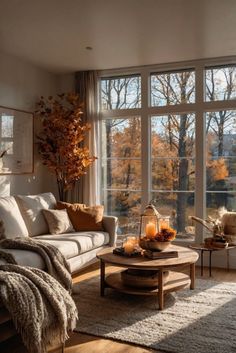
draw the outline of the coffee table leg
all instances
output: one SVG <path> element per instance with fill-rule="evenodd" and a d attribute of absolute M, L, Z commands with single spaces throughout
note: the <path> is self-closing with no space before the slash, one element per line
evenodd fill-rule
<path fill-rule="evenodd" d="M 103 297 L 105 294 L 105 262 L 101 260 L 100 261 L 100 295 Z"/>
<path fill-rule="evenodd" d="M 195 263 L 191 263 L 193 264 L 190 264 L 190 280 L 191 280 L 190 284 L 190 288 L 192 291 L 195 287 Z"/>
<path fill-rule="evenodd" d="M 226 249 L 227 255 L 227 271 L 229 271 L 229 251 L 230 250 Z"/>
<path fill-rule="evenodd" d="M 164 299 L 163 282 L 163 270 L 161 269 L 159 269 L 158 282 L 158 296 L 159 306 L 159 310 L 163 310 L 164 306 Z"/>
<path fill-rule="evenodd" d="M 205 251 L 201 250 L 201 276 L 203 276 L 203 256 L 204 252 Z"/>
<path fill-rule="evenodd" d="M 212 250 L 210 250 L 209 255 L 209 275 L 211 278 L 212 274 Z"/>

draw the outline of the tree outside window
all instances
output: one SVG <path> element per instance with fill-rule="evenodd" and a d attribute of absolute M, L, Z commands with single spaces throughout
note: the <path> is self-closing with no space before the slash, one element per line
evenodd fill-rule
<path fill-rule="evenodd" d="M 196 99 L 196 82 L 198 78 L 194 68 L 176 71 L 146 73 L 150 87 L 145 87 L 146 92 L 150 92 L 149 100 L 150 104 L 144 112 L 141 96 L 141 76 L 137 75 L 102 78 L 101 83 L 102 133 L 102 194 L 107 213 L 117 215 L 120 220 L 120 233 L 138 232 L 138 222 L 141 211 L 142 195 L 146 194 L 148 199 L 153 202 L 161 213 L 165 215 L 171 215 L 172 226 L 177 230 L 179 237 L 194 238 L 194 230 L 189 221 L 189 216 L 195 214 L 195 192 L 206 192 L 207 198 L 207 204 L 201 207 L 206 208 L 209 215 L 215 215 L 218 208 L 224 206 L 229 210 L 236 210 L 236 111 L 232 109 L 227 109 L 228 102 L 236 99 L 236 66 L 232 66 L 208 67 L 201 73 L 205 75 L 204 84 L 205 100 L 197 102 L 204 109 L 205 104 L 212 106 L 211 110 L 205 109 L 205 114 L 200 118 L 205 120 L 206 142 L 206 151 L 205 162 L 203 167 L 206 171 L 206 190 L 197 190 L 195 174 L 196 170 L 196 160 L 200 157 L 195 153 L 198 142 L 196 138 Z M 150 186 L 148 190 L 143 190 L 144 180 L 142 173 L 142 163 L 148 158 Z M 218 110 L 213 108 L 216 101 L 224 101 L 225 109 Z M 147 136 L 142 129 L 142 118 L 150 127 Z M 144 156 L 144 143 L 150 145 L 149 155 Z"/>

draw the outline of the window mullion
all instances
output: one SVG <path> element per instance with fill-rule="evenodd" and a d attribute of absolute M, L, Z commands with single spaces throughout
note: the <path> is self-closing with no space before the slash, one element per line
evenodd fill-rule
<path fill-rule="evenodd" d="M 159 115 L 178 114 L 191 113 L 195 113 L 196 108 L 195 103 L 190 103 L 188 104 L 184 104 L 168 105 L 164 106 L 150 107 L 150 114 L 153 115 Z"/>
<path fill-rule="evenodd" d="M 142 194 L 141 206 L 143 210 L 150 200 L 150 188 L 151 190 L 150 184 L 151 180 L 150 173 L 150 130 L 149 107 L 149 76 L 147 70 L 142 70 L 141 77 L 141 105 L 142 109 L 141 122 L 142 148 L 141 154 L 142 176 L 142 191 L 141 196 Z"/>
<path fill-rule="evenodd" d="M 195 214 L 197 217 L 205 219 L 206 209 L 206 174 L 205 151 L 205 122 L 203 106 L 204 96 L 204 66 L 200 64 L 196 68 L 196 147 L 195 145 L 196 150 L 195 155 L 196 153 L 195 184 Z M 195 229 L 195 236 L 196 242 L 202 242 L 203 238 L 203 229 L 201 225 L 197 223 Z"/>

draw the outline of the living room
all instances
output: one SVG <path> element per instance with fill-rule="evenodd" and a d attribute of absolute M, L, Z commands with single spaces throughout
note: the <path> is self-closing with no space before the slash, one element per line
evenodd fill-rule
<path fill-rule="evenodd" d="M 233 352 L 235 348 L 235 326 L 234 307 L 236 283 L 236 232 L 224 230 L 235 228 L 236 196 L 235 192 L 236 100 L 236 2 L 232 0 L 77 0 L 73 1 L 57 0 L 34 2 L 27 0 L 0 0 L 0 64 L 1 154 L 0 221 L 4 223 L 1 200 L 11 197 L 11 212 L 23 217 L 21 233 L 34 234 L 39 241 L 45 236 L 50 244 L 63 243 L 58 249 L 68 261 L 74 284 L 79 285 L 76 300 L 79 322 L 64 347 L 64 352 L 191 352 Z M 178 278 L 181 288 L 161 286 L 169 275 L 164 269 L 165 263 L 159 262 L 157 280 L 161 289 L 153 295 L 140 296 L 139 287 L 122 294 L 121 287 L 114 291 L 115 274 L 107 283 L 102 281 L 105 270 L 111 273 L 122 267 L 136 269 L 140 266 L 135 257 L 114 255 L 117 260 L 111 260 L 110 254 L 102 253 L 109 246 L 138 248 L 130 244 L 141 233 L 149 203 L 154 206 L 154 219 L 158 211 L 160 234 L 164 223 L 176 233 L 172 250 L 178 251 L 178 258 L 164 259 L 189 276 Z M 42 150 L 38 137 L 45 138 L 48 134 L 42 119 L 42 102 L 50 103 L 59 93 L 63 99 L 80 99 L 76 112 L 83 118 L 78 122 L 88 127 L 84 141 L 89 150 L 89 156 L 78 182 L 63 196 L 58 188 L 56 168 L 52 170 L 49 157 Z M 40 215 L 42 229 L 30 232 L 24 214 L 32 203 L 31 195 L 44 195 L 40 202 L 61 211 L 60 201 L 72 205 L 66 212 L 76 233 L 82 230 L 73 223 L 74 203 L 86 204 L 88 208 L 102 205 L 104 212 L 101 217 L 103 228 L 96 228 L 89 243 L 87 235 L 72 235 L 67 237 L 44 230 L 47 211 Z M 10 249 L 9 253 L 26 265 L 45 269 L 38 253 L 31 256 L 28 250 Z M 27 352 L 19 336 L 14 336 L 0 343 L 1 352 Z M 8 117 L 8 129 L 15 113 L 14 133 L 3 136 L 4 117 Z M 213 239 L 211 232 L 220 236 L 220 241 L 212 247 L 201 247 Z M 65 136 L 72 137 L 64 132 L 59 139 L 61 143 Z M 82 231 L 90 233 L 91 229 L 84 227 Z M 154 266 L 149 265 L 145 270 L 152 271 Z M 219 220 L 224 218 L 223 231 Z"/>

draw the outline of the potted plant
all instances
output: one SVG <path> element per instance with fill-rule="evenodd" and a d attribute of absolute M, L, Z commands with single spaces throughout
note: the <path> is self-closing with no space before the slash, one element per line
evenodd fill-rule
<path fill-rule="evenodd" d="M 82 122 L 83 106 L 80 102 L 78 94 L 68 93 L 66 94 L 58 94 L 54 99 L 51 95 L 47 98 L 42 97 L 36 105 L 37 107 L 36 114 L 40 119 L 42 123 L 42 131 L 37 135 L 38 151 L 42 158 L 43 162 L 56 177 L 58 187 L 59 197 L 61 201 L 65 201 L 67 191 L 74 188 L 76 182 L 82 175 L 86 174 L 86 169 L 93 163 L 96 158 L 95 156 L 91 156 L 88 147 L 85 146 L 84 142 L 86 135 L 90 129 L 90 125 Z"/>

